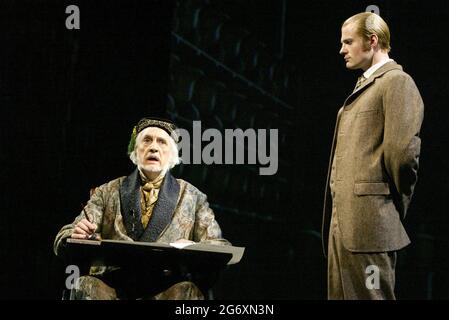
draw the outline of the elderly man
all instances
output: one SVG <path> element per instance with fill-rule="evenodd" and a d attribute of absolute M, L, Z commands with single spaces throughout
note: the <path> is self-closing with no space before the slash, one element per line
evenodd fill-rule
<path fill-rule="evenodd" d="M 402 223 L 411 200 L 416 182 L 421 141 L 419 137 L 424 108 L 420 94 L 412 78 L 393 60 L 389 58 L 390 44 L 390 34 L 388 26 L 381 17 L 373 13 L 361 13 L 347 19 L 342 25 L 340 54 L 344 57 L 346 67 L 351 70 L 362 69 L 363 73 L 354 90 L 345 101 L 338 114 L 327 179 L 323 225 L 323 236 L 329 234 L 328 249 L 328 299 L 394 299 L 396 252 L 408 245 L 410 241 Z M 328 220 L 331 211 L 330 227 Z"/>
<path fill-rule="evenodd" d="M 177 147 L 178 138 L 175 125 L 167 120 L 155 118 L 144 118 L 134 127 L 128 149 L 129 157 L 137 167 L 131 175 L 113 180 L 95 189 L 83 212 L 70 224 L 63 227 L 56 236 L 54 247 L 55 254 L 59 255 L 67 238 L 84 239 L 98 238 L 118 240 L 171 243 L 176 242 L 199 242 L 213 244 L 230 244 L 226 240 L 221 238 L 221 231 L 208 204 L 206 195 L 187 182 L 173 177 L 169 170 L 180 162 Z M 203 294 L 192 281 L 181 281 L 168 288 L 161 286 L 161 291 L 151 293 L 136 289 L 135 283 L 127 282 L 125 278 L 132 276 L 114 267 L 92 267 L 89 276 L 84 276 L 79 279 L 79 288 L 75 293 L 75 298 L 84 299 L 113 299 L 136 298 L 167 299 L 203 299 Z M 142 270 L 142 274 L 151 272 Z"/>

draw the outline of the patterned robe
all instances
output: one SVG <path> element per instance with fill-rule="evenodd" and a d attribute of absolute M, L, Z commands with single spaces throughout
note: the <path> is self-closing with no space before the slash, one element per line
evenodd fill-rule
<path fill-rule="evenodd" d="M 85 208 L 92 220 L 98 227 L 96 232 L 100 234 L 102 239 L 170 243 L 174 242 L 180 239 L 186 239 L 198 242 L 221 245 L 229 245 L 229 242 L 221 237 L 221 230 L 208 204 L 206 195 L 189 183 L 180 179 L 175 179 L 168 171 L 163 181 L 153 213 L 146 229 L 144 229 L 141 221 L 140 192 L 141 180 L 137 169 L 129 176 L 116 179 L 96 188 Z M 100 267 L 91 267 L 90 276 L 81 277 L 79 292 L 75 293 L 75 297 L 90 299 L 120 298 L 113 288 L 97 279 L 106 279 L 108 275 L 117 271 L 117 267 L 104 266 Z M 201 291 L 191 282 L 182 281 L 150 297 L 154 299 L 197 299 L 203 297 Z M 59 256 L 65 245 L 65 239 L 70 237 L 76 224 L 85 217 L 82 212 L 72 223 L 62 227 L 56 237 L 54 244 L 54 253 Z"/>

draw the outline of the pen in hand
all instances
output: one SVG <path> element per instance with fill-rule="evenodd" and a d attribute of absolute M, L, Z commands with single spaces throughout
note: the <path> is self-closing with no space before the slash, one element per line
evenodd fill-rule
<path fill-rule="evenodd" d="M 85 217 L 89 223 L 94 224 L 90 218 L 90 217 L 86 211 L 84 206 L 83 208 L 83 213 Z M 87 236 L 87 240 L 97 240 L 97 235 L 95 232 Z"/>

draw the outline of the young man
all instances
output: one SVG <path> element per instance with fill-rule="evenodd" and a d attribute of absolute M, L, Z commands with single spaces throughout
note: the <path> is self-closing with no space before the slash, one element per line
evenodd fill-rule
<path fill-rule="evenodd" d="M 349 70 L 363 69 L 363 74 L 359 79 L 354 90 L 348 97 L 338 112 L 327 178 L 323 216 L 323 236 L 329 234 L 328 244 L 323 237 L 324 249 L 328 247 L 328 299 L 394 299 L 396 252 L 408 245 L 410 241 L 402 225 L 416 184 L 420 146 L 419 132 L 423 118 L 423 103 L 419 92 L 412 78 L 393 60 L 389 58 L 390 44 L 389 28 L 383 19 L 374 13 L 360 13 L 349 18 L 343 23 L 341 31 L 341 53 Z"/>

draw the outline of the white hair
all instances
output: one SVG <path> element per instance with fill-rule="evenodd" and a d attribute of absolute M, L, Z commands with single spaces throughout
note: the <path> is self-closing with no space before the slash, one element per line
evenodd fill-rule
<path fill-rule="evenodd" d="M 178 164 L 182 162 L 179 156 L 179 152 L 177 144 L 171 136 L 169 136 L 168 142 L 170 149 L 170 157 L 167 163 L 166 168 L 163 168 L 163 172 L 164 171 L 170 170 Z M 134 148 L 134 150 L 130 153 L 129 157 L 132 162 L 136 165 L 138 165 L 138 162 L 136 153 L 136 149 L 142 138 L 141 132 L 142 133 L 144 131 L 142 131 L 137 135 L 136 139 L 136 142 Z"/>

